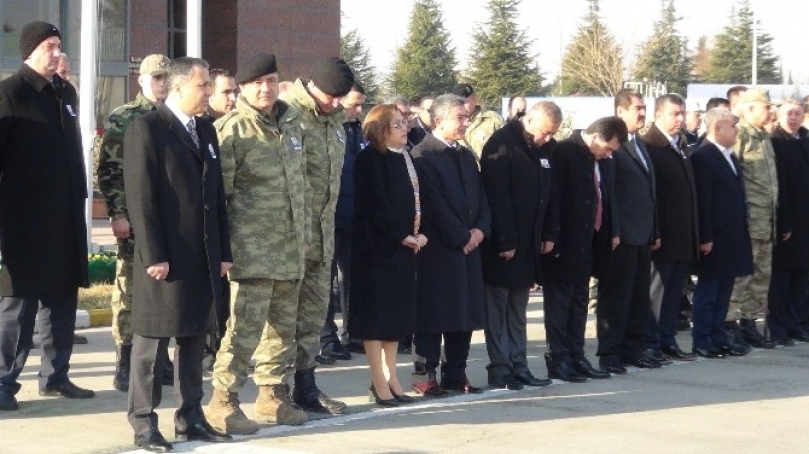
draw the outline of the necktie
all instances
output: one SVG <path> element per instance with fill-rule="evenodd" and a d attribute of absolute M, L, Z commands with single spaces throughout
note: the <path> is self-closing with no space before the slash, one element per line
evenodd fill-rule
<path fill-rule="evenodd" d="M 195 127 L 194 119 L 192 117 L 187 124 L 186 126 L 189 134 L 195 145 L 198 150 L 199 148 L 199 140 Z"/>
<path fill-rule="evenodd" d="M 596 196 L 597 196 L 597 206 L 595 216 L 594 227 L 596 232 L 600 231 L 602 220 L 603 211 L 602 196 L 597 174 L 597 170 L 594 168 L 593 178 Z"/>

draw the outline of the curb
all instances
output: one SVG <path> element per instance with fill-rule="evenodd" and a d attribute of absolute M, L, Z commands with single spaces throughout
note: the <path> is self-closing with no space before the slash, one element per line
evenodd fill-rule
<path fill-rule="evenodd" d="M 77 310 L 75 328 L 86 328 L 104 326 L 111 326 L 112 320 L 112 309 L 92 309 L 88 310 Z"/>

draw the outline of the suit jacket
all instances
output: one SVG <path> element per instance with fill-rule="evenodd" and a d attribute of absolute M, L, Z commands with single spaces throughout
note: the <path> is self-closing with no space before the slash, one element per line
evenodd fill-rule
<path fill-rule="evenodd" d="M 742 168 L 734 155 L 730 155 L 737 173 L 735 173 L 717 146 L 707 140 L 689 159 L 693 166 L 698 199 L 700 238 L 702 244 L 713 243 L 712 251 L 707 254 L 701 254 L 696 264 L 696 273 L 701 278 L 727 278 L 753 274 L 752 250 L 749 238 L 745 190 Z"/>
<path fill-rule="evenodd" d="M 615 193 L 618 217 L 618 235 L 622 244 L 634 246 L 647 245 L 657 237 L 655 204 L 656 203 L 654 166 L 647 152 L 646 146 L 637 135 L 635 141 L 622 144 L 621 148 L 614 153 L 612 161 L 615 168 Z"/>
<path fill-rule="evenodd" d="M 472 227 L 480 229 L 486 237 L 490 236 L 491 215 L 476 159 L 470 150 L 460 146 L 457 150 L 451 149 L 443 142 L 431 134 L 412 150 L 413 161 L 418 173 L 419 186 L 423 219 L 421 230 L 430 242 L 418 255 L 418 288 L 417 333 L 434 333 L 460 331 L 472 331 L 483 327 L 483 281 L 480 246 L 465 256 L 463 249 L 470 239 Z"/>
<path fill-rule="evenodd" d="M 200 146 L 196 147 L 186 129 L 168 107 L 161 105 L 157 110 L 135 119 L 125 133 L 124 149 L 138 151 L 125 154 L 124 167 L 125 190 L 131 223 L 136 237 L 133 271 L 132 329 L 134 333 L 148 337 L 190 336 L 213 332 L 215 328 L 216 310 L 220 303 L 221 262 L 232 262 L 225 202 L 217 137 L 212 124 L 200 118 L 195 119 Z M 165 280 L 157 281 L 146 274 L 146 267 L 163 262 L 169 262 L 169 274 Z"/>
<path fill-rule="evenodd" d="M 88 287 L 87 238 L 85 212 L 87 187 L 77 112 L 78 103 L 76 92 L 72 85 L 64 83 L 59 91 L 48 80 L 24 64 L 16 74 L 0 82 L 0 258 L 0 296 L 33 297 L 73 295 L 79 286 Z"/>
<path fill-rule="evenodd" d="M 652 253 L 652 260 L 667 262 L 688 262 L 696 259 L 699 245 L 698 230 L 697 202 L 693 171 L 691 163 L 687 158 L 690 153 L 685 140 L 681 135 L 679 139 L 679 149 L 683 151 L 682 155 L 670 145 L 666 136 L 654 124 L 641 139 L 646 143 L 655 171 L 658 232 L 661 239 L 661 247 Z"/>
<path fill-rule="evenodd" d="M 556 241 L 559 233 L 558 200 L 554 193 L 553 172 L 551 154 L 556 145 L 555 140 L 541 147 L 536 147 L 528 136 L 521 122 L 513 120 L 494 133 L 484 146 L 480 163 L 483 180 L 492 215 L 492 236 L 482 244 L 483 262 L 483 277 L 486 284 L 499 287 L 529 287 L 534 283 L 542 283 L 539 261 L 542 241 Z M 499 257 L 499 253 L 517 249 L 513 259 L 507 261 Z"/>
<path fill-rule="evenodd" d="M 541 267 L 544 279 L 575 283 L 586 281 L 590 275 L 599 274 L 598 264 L 608 251 L 611 238 L 619 229 L 618 222 L 617 207 L 614 201 L 615 197 L 614 174 L 608 159 L 598 161 L 601 178 L 600 189 L 602 196 L 603 215 L 600 231 L 596 234 L 593 226 L 597 209 L 597 196 L 594 183 L 595 159 L 581 136 L 581 130 L 574 130 L 570 137 L 560 142 L 552 154 L 552 160 L 559 204 L 559 233 L 553 251 L 540 257 Z"/>
<path fill-rule="evenodd" d="M 779 186 L 778 233 L 773 252 L 773 267 L 785 269 L 802 269 L 809 268 L 809 208 L 809 149 L 809 131 L 801 127 L 798 133 L 799 138 L 795 138 L 778 126 L 771 135 L 777 165 Z M 782 235 L 787 232 L 791 232 L 790 240 L 782 241 Z"/>

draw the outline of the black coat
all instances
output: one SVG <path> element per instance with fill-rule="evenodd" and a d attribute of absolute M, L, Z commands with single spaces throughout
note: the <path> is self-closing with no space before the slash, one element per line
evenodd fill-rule
<path fill-rule="evenodd" d="M 366 149 L 358 154 L 354 174 L 357 192 L 353 236 L 361 240 L 352 242 L 350 287 L 351 303 L 348 330 L 355 339 L 389 340 L 399 340 L 415 331 L 416 309 L 416 255 L 412 249 L 400 244 L 406 237 L 414 234 L 415 202 L 414 191 L 403 154 L 389 151 L 385 153 L 372 149 Z"/>
<path fill-rule="evenodd" d="M 196 148 L 184 126 L 167 106 L 163 105 L 156 110 L 134 120 L 127 129 L 124 140 L 124 176 L 127 205 L 136 240 L 133 269 L 132 329 L 135 334 L 150 337 L 190 336 L 213 332 L 215 328 L 215 311 L 221 297 L 220 262 L 232 262 L 225 202 L 217 138 L 213 126 L 201 118 L 195 120 L 201 148 Z M 158 281 L 146 274 L 146 267 L 163 262 L 169 262 L 169 274 L 165 280 Z"/>
<path fill-rule="evenodd" d="M 418 173 L 423 218 L 422 231 L 429 241 L 426 247 L 419 252 L 418 271 L 417 333 L 433 333 L 482 330 L 484 320 L 483 297 L 483 280 L 480 247 L 468 254 L 464 255 L 463 249 L 471 237 L 470 229 L 479 228 L 486 237 L 490 235 L 490 212 L 475 156 L 468 149 L 461 147 L 456 151 L 448 148 L 444 142 L 429 134 L 412 152 L 414 164 Z"/>
<path fill-rule="evenodd" d="M 777 216 L 779 234 L 773 250 L 773 267 L 785 269 L 802 269 L 809 268 L 809 131 L 803 127 L 798 132 L 800 139 L 796 139 L 779 127 L 776 127 L 771 136 L 777 164 L 779 185 L 779 207 Z M 791 231 L 791 238 L 786 241 L 781 240 L 781 235 Z"/>
<path fill-rule="evenodd" d="M 698 234 L 699 228 L 697 210 L 697 197 L 691 163 L 687 158 L 689 153 L 685 138 L 679 136 L 679 146 L 685 157 L 675 150 L 657 126 L 653 125 L 641 139 L 646 143 L 655 170 L 656 182 L 657 222 L 659 236 L 661 240 L 661 247 L 651 253 L 653 261 L 672 262 L 687 262 L 695 260 L 697 256 L 699 239 Z"/>
<path fill-rule="evenodd" d="M 617 235 L 622 245 L 638 246 L 647 245 L 657 237 L 657 230 L 655 206 L 656 202 L 654 166 L 650 159 L 645 145 L 637 136 L 634 143 L 624 143 L 612 156 L 615 168 L 615 193 L 618 216 L 619 231 Z"/>
<path fill-rule="evenodd" d="M 693 166 L 698 199 L 700 237 L 702 244 L 713 243 L 712 251 L 708 254 L 701 254 L 696 264 L 696 274 L 701 278 L 727 278 L 753 274 L 752 252 L 747 223 L 747 212 L 742 169 L 734 155 L 730 155 L 738 174 L 734 174 L 733 170 L 719 149 L 711 141 L 705 140 L 702 146 L 688 158 Z"/>
<path fill-rule="evenodd" d="M 346 133 L 344 161 L 343 162 L 339 194 L 335 210 L 335 228 L 339 229 L 346 228 L 351 228 L 354 216 L 355 200 L 355 194 L 354 169 L 358 153 L 365 147 L 365 142 L 363 138 L 362 125 L 360 121 L 350 121 L 343 124 Z"/>
<path fill-rule="evenodd" d="M 555 140 L 538 149 L 529 139 L 521 122 L 513 120 L 494 133 L 484 146 L 480 163 L 487 198 L 490 203 L 492 234 L 482 245 L 484 283 L 499 287 L 517 287 L 528 288 L 533 284 L 542 282 L 539 261 L 542 241 L 556 241 L 559 233 L 558 216 L 558 200 L 553 191 L 553 172 L 550 159 L 552 150 L 556 145 Z M 507 261 L 499 257 L 499 253 L 516 249 L 514 257 Z"/>
<path fill-rule="evenodd" d="M 68 83 L 58 92 L 50 82 L 24 64 L 16 74 L 0 82 L 0 254 L 2 258 L 0 269 L 0 296 L 35 297 L 72 295 L 81 287 L 88 287 L 87 236 L 85 214 L 87 187 L 81 141 L 78 125 L 76 90 Z"/>
<path fill-rule="evenodd" d="M 544 279 L 572 283 L 577 283 L 588 280 L 589 276 L 598 274 L 597 260 L 606 255 L 613 233 L 618 231 L 617 207 L 614 202 L 614 164 L 611 159 L 601 159 L 598 163 L 601 180 L 602 207 L 603 213 L 601 228 L 597 235 L 594 229 L 594 223 L 597 206 L 597 196 L 594 183 L 595 158 L 581 136 L 581 130 L 574 130 L 570 137 L 560 142 L 552 154 L 552 163 L 559 202 L 559 236 L 552 252 L 541 256 L 540 261 Z"/>

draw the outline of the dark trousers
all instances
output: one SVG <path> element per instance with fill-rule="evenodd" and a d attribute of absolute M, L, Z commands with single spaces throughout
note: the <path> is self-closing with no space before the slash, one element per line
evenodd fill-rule
<path fill-rule="evenodd" d="M 349 337 L 347 329 L 348 325 L 349 289 L 350 276 L 351 244 L 352 232 L 350 228 L 336 228 L 335 233 L 335 244 L 334 257 L 332 262 L 331 275 L 332 288 L 326 320 L 321 333 L 321 347 L 325 347 L 329 344 L 338 340 L 338 328 L 335 322 L 335 315 L 338 309 L 341 308 L 342 318 L 343 340 L 347 341 Z"/>
<path fill-rule="evenodd" d="M 654 265 L 661 278 L 663 289 L 663 293 L 658 318 L 646 324 L 646 339 L 648 347 L 657 349 L 662 348 L 672 348 L 677 346 L 676 336 L 677 332 L 676 328 L 679 315 L 682 297 L 682 291 L 689 274 L 690 262 L 655 262 Z"/>
<path fill-rule="evenodd" d="M 158 428 L 158 416 L 153 410 L 160 405 L 162 398 L 162 371 L 167 357 L 165 353 L 171 338 L 149 338 L 134 334 L 131 357 L 130 383 L 128 397 L 128 419 L 137 436 Z M 176 429 L 184 430 L 189 426 L 205 421 L 201 405 L 203 396 L 201 363 L 205 345 L 205 335 L 176 338 L 174 361 L 175 400 L 178 407 L 174 419 Z"/>
<path fill-rule="evenodd" d="M 576 283 L 572 283 L 555 280 L 546 280 L 542 285 L 544 302 L 543 307 L 548 353 L 556 359 L 565 361 L 573 359 L 577 360 L 584 357 L 585 332 L 586 328 L 589 293 L 589 287 L 588 280 Z"/>
<path fill-rule="evenodd" d="M 441 342 L 443 336 L 445 361 L 441 366 L 441 382 L 456 383 L 466 380 L 466 364 L 470 347 L 472 334 L 471 330 L 461 332 L 431 333 L 415 333 L 414 342 L 419 355 L 425 358 L 426 370 L 435 372 L 440 363 L 441 355 Z"/>
<path fill-rule="evenodd" d="M 17 380 L 26 362 L 33 343 L 34 325 L 38 325 L 40 330 L 41 350 L 40 389 L 63 383 L 68 379 L 69 364 L 72 353 L 76 317 L 77 293 L 58 297 L 29 298 L 7 297 L 0 297 L 0 392 L 15 395 L 21 387 Z"/>
<path fill-rule="evenodd" d="M 724 329 L 724 325 L 734 284 L 735 278 L 708 278 L 700 277 L 694 291 L 692 305 L 692 336 L 694 348 L 715 349 L 727 343 L 727 334 Z"/>
<path fill-rule="evenodd" d="M 646 326 L 653 319 L 650 315 L 651 309 L 650 290 L 651 272 L 651 251 L 649 245 L 638 246 L 620 245 L 610 252 L 605 272 L 599 277 L 597 307 L 596 305 L 598 349 L 597 355 L 614 359 L 633 359 L 641 354 Z"/>
<path fill-rule="evenodd" d="M 203 361 L 203 369 L 211 369 L 215 361 L 215 358 L 226 330 L 227 321 L 230 315 L 230 286 L 228 276 L 221 277 L 222 293 L 221 304 L 216 308 L 217 322 L 217 333 L 207 334 L 205 343 Z"/>
<path fill-rule="evenodd" d="M 526 314 L 529 295 L 529 288 L 513 288 L 484 285 L 484 305 L 486 321 L 485 338 L 487 350 L 490 362 L 487 367 L 491 372 L 499 374 L 523 372 L 527 367 L 527 351 Z"/>
<path fill-rule="evenodd" d="M 783 269 L 772 267 L 767 318 L 767 324 L 772 338 L 783 339 L 796 335 L 803 330 L 800 325 L 809 274 L 809 269 Z"/>

